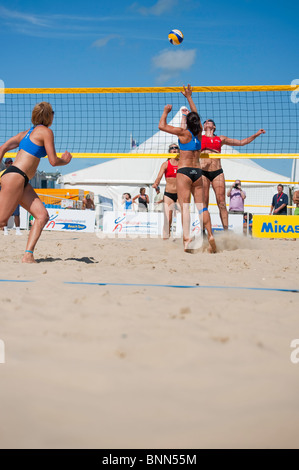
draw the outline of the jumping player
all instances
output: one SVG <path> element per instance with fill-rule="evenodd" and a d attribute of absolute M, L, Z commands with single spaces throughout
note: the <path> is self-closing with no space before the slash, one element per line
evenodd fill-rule
<path fill-rule="evenodd" d="M 184 250 L 188 252 L 192 252 L 191 245 L 192 240 L 190 237 L 190 216 L 189 207 L 191 194 L 193 195 L 195 203 L 199 211 L 203 213 L 203 222 L 208 234 L 208 239 L 210 246 L 210 251 L 216 252 L 216 246 L 211 227 L 210 214 L 203 204 L 202 179 L 202 174 L 199 163 L 199 159 L 201 146 L 202 128 L 201 122 L 195 105 L 192 99 L 192 90 L 189 84 L 182 92 L 187 99 L 191 109 L 186 118 L 186 124 L 187 128 L 171 126 L 167 124 L 167 117 L 173 107 L 170 105 L 165 105 L 159 124 L 159 129 L 179 137 L 180 156 L 177 173 L 177 190 L 178 198 L 181 209 L 183 232 L 183 238 Z"/>
<path fill-rule="evenodd" d="M 206 157 L 202 158 L 204 154 L 215 153 L 221 153 L 221 148 L 223 145 L 238 146 L 244 146 L 250 143 L 260 135 L 266 132 L 264 129 L 260 129 L 256 134 L 241 140 L 229 138 L 223 135 L 217 136 L 215 134 L 216 127 L 215 122 L 211 119 L 209 119 L 204 122 L 204 130 L 205 134 L 202 137 L 202 144 L 200 164 L 201 164 L 203 179 L 203 195 L 205 208 L 209 206 L 209 194 L 210 186 L 211 184 L 215 194 L 220 216 L 224 230 L 228 230 L 228 212 L 226 207 L 225 192 L 225 180 L 220 158 L 215 158 L 211 159 Z"/>

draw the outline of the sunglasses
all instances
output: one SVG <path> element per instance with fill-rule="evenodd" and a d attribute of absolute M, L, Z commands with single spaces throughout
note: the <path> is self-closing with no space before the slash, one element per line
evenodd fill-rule
<path fill-rule="evenodd" d="M 173 150 L 173 149 L 177 150 L 180 148 L 177 146 L 173 146 L 175 147 L 170 147 L 169 150 Z"/>

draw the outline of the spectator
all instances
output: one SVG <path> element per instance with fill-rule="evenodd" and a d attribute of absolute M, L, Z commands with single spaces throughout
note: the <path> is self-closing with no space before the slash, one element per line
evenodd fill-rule
<path fill-rule="evenodd" d="M 149 197 L 148 196 L 145 191 L 147 190 L 144 187 L 140 188 L 140 193 L 132 199 L 133 204 L 137 198 L 138 200 L 138 211 L 143 212 L 148 212 Z"/>
<path fill-rule="evenodd" d="M 156 193 L 156 194 L 154 198 L 154 211 L 157 212 L 163 212 L 163 207 L 164 195 L 161 193 L 160 188 L 158 185 L 156 189 L 155 187 Z"/>
<path fill-rule="evenodd" d="M 299 190 L 298 190 L 294 192 L 293 197 L 293 201 L 295 205 L 296 203 L 296 209 L 295 207 L 294 215 L 299 215 Z"/>
<path fill-rule="evenodd" d="M 20 205 L 17 205 L 16 209 L 15 210 L 12 215 L 13 217 L 14 215 L 14 222 L 16 231 L 16 235 L 21 236 L 22 234 L 20 230 Z M 13 163 L 13 160 L 10 158 L 6 158 L 5 162 L 5 167 L 6 169 L 10 167 Z M 4 235 L 8 236 L 8 228 L 6 225 L 4 228 L 3 226 Z"/>
<path fill-rule="evenodd" d="M 90 210 L 95 210 L 95 206 L 94 202 L 91 198 L 90 194 L 87 194 L 85 198 L 83 200 L 83 210 L 87 209 Z"/>
<path fill-rule="evenodd" d="M 231 198 L 230 199 L 229 208 L 229 213 L 242 214 L 244 213 L 244 201 L 246 197 L 246 193 L 242 190 L 241 185 L 241 181 L 237 179 L 235 181 L 232 186 L 227 193 L 227 197 Z"/>
<path fill-rule="evenodd" d="M 124 204 L 124 210 L 132 210 L 132 206 L 133 202 L 132 201 L 131 194 L 129 193 L 124 193 L 122 196 L 122 204 Z"/>
<path fill-rule="evenodd" d="M 287 215 L 288 196 L 284 193 L 283 192 L 283 184 L 278 184 L 277 189 L 278 193 L 273 196 L 272 203 L 270 211 L 270 215 L 271 215 L 273 211 L 273 215 Z"/>
<path fill-rule="evenodd" d="M 247 226 L 248 228 L 248 233 L 251 234 L 252 234 L 252 221 L 253 215 L 254 214 L 245 212 L 243 218 L 243 232 L 246 236 L 247 234 Z M 248 221 L 248 217 L 249 215 L 249 219 Z"/>

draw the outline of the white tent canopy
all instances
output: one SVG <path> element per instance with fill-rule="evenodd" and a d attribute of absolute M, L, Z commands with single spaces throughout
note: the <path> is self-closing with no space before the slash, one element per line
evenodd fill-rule
<path fill-rule="evenodd" d="M 166 158 L 118 158 L 78 171 L 63 176 L 57 181 L 67 188 L 75 187 L 91 191 L 96 195 L 101 195 L 113 199 L 114 207 L 118 209 L 122 194 L 127 191 L 133 196 L 138 195 L 140 187 L 144 186 L 152 203 L 155 192 L 151 186 L 157 177 L 160 167 Z M 285 183 L 291 179 L 281 175 L 267 170 L 249 159 L 223 159 L 222 164 L 226 181 L 238 179 L 242 181 L 254 181 L 259 183 L 246 183 L 242 185 L 247 194 L 246 204 L 251 204 L 247 207 L 250 212 L 263 213 L 269 213 L 269 207 L 278 182 Z M 177 141 L 177 137 L 158 130 L 158 132 L 130 152 L 149 155 L 159 153 L 167 153 L 169 145 Z M 182 115 L 180 110 L 169 124 L 176 126 L 180 125 Z M 222 146 L 222 153 L 238 153 L 234 148 L 227 146 Z M 210 210 L 216 212 L 214 195 L 211 191 Z M 252 206 L 264 204 L 269 206 L 263 210 Z M 165 184 L 164 176 L 160 184 L 162 191 Z M 267 182 L 275 182 L 271 186 Z"/>

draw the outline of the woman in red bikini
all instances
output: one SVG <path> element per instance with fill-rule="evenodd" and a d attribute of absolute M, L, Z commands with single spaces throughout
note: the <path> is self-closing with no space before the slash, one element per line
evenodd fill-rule
<path fill-rule="evenodd" d="M 204 129 L 205 135 L 202 135 L 202 143 L 200 163 L 201 164 L 203 184 L 203 195 L 205 208 L 209 206 L 209 194 L 210 186 L 211 184 L 215 194 L 220 216 L 224 230 L 228 230 L 228 214 L 226 206 L 225 193 L 225 180 L 220 158 L 213 158 L 213 159 L 206 157 L 203 158 L 204 154 L 215 153 L 221 153 L 221 148 L 223 145 L 238 146 L 244 146 L 250 143 L 260 135 L 266 132 L 264 129 L 260 129 L 257 133 L 247 138 L 241 140 L 229 138 L 223 135 L 217 136 L 215 134 L 216 127 L 215 122 L 211 119 L 209 119 L 204 122 Z"/>
<path fill-rule="evenodd" d="M 168 239 L 170 236 L 170 229 L 172 224 L 173 212 L 178 198 L 177 194 L 176 183 L 176 177 L 178 165 L 179 155 L 169 159 L 161 165 L 158 175 L 152 187 L 156 189 L 159 185 L 163 175 L 165 175 L 166 183 L 163 202 L 164 215 L 163 239 Z M 169 153 L 179 154 L 179 148 L 178 144 L 174 143 L 169 145 Z"/>

